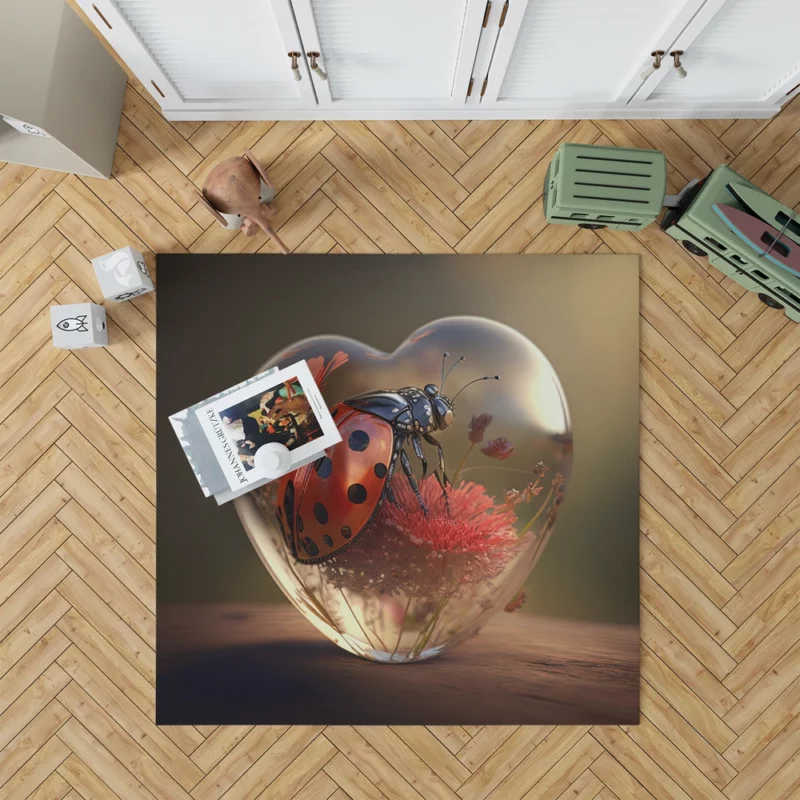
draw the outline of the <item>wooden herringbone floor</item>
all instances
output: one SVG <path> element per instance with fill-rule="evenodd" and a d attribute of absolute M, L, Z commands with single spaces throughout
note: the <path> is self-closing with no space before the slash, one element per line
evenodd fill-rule
<path fill-rule="evenodd" d="M 237 799 L 242 798 L 461 800 L 684 798 L 800 798 L 800 328 L 695 258 L 652 226 L 639 234 L 545 226 L 540 195 L 544 172 L 556 145 L 564 140 L 662 148 L 669 158 L 671 191 L 725 161 L 793 207 L 800 202 L 800 100 L 773 121 L 620 121 L 167 123 L 135 80 L 128 88 L 112 180 L 104 182 L 11 165 L 0 168 L 0 793 L 3 798 Z M 151 253 L 272 250 L 265 237 L 232 236 L 215 224 L 193 195 L 213 163 L 252 147 L 278 185 L 276 229 L 297 252 L 613 252 L 641 254 L 641 527 L 642 725 L 623 728 L 157 728 L 154 724 L 154 297 L 108 307 L 110 347 L 68 353 L 50 345 L 48 305 L 100 298 L 88 258 L 127 244 Z"/>

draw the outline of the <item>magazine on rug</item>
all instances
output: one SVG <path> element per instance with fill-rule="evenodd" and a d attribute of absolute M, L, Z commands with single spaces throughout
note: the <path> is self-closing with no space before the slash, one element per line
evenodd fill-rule
<path fill-rule="evenodd" d="M 228 483 L 228 488 L 234 491 L 250 486 L 261 479 L 278 477 L 265 469 L 258 452 L 266 444 L 280 444 L 292 453 L 292 458 L 287 472 L 312 455 L 322 455 L 325 448 L 342 440 L 305 362 L 299 362 L 200 407 L 195 412 Z"/>
<path fill-rule="evenodd" d="M 301 361 L 281 370 L 272 369 L 171 416 L 170 420 L 204 493 L 222 503 L 234 498 L 324 455 L 325 449 L 341 441 L 340 435 L 306 363 Z"/>

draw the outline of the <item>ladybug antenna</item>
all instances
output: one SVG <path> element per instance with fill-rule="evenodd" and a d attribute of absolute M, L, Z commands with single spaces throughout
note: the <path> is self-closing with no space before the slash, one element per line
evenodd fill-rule
<path fill-rule="evenodd" d="M 446 375 L 443 375 L 442 383 L 440 387 L 440 392 L 443 392 L 444 384 L 452 371 L 457 365 L 465 361 L 465 357 L 463 356 L 454 362 L 448 371 Z"/>
<path fill-rule="evenodd" d="M 449 355 L 449 352 L 445 351 L 443 354 L 442 361 L 441 374 L 440 387 L 444 382 L 444 375 L 445 363 L 446 359 Z"/>
<path fill-rule="evenodd" d="M 451 402 L 454 402 L 458 395 L 459 395 L 469 386 L 477 382 L 489 380 L 499 380 L 499 376 L 495 375 L 496 376 L 486 376 L 473 380 L 468 383 L 460 390 L 456 394 L 452 399 Z"/>

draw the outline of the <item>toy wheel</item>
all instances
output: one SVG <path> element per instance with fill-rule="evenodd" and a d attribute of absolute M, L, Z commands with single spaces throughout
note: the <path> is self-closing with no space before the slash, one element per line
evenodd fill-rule
<path fill-rule="evenodd" d="M 707 252 L 703 250 L 696 245 L 692 242 L 688 240 L 683 240 L 682 243 L 683 247 L 689 252 L 699 257 L 703 257 L 707 256 Z"/>
<path fill-rule="evenodd" d="M 779 310 L 784 309 L 783 305 L 772 297 L 768 295 L 763 293 L 759 293 L 758 297 L 760 301 L 770 308 L 779 309 Z"/>
<path fill-rule="evenodd" d="M 590 229 L 590 230 L 603 229 L 607 227 L 606 225 L 593 223 L 579 223 L 578 226 L 579 228 Z"/>

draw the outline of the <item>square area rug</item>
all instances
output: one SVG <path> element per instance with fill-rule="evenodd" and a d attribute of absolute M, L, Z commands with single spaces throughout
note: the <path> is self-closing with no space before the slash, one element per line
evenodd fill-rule
<path fill-rule="evenodd" d="M 639 281 L 637 256 L 164 255 L 158 258 L 157 720 L 159 724 L 507 725 L 530 724 L 637 724 L 639 715 L 638 548 L 639 488 Z M 204 497 L 169 422 L 169 416 L 272 366 L 286 366 L 306 360 L 343 437 L 325 458 L 222 506 Z M 268 426 L 290 410 L 272 397 L 263 423 Z"/>

